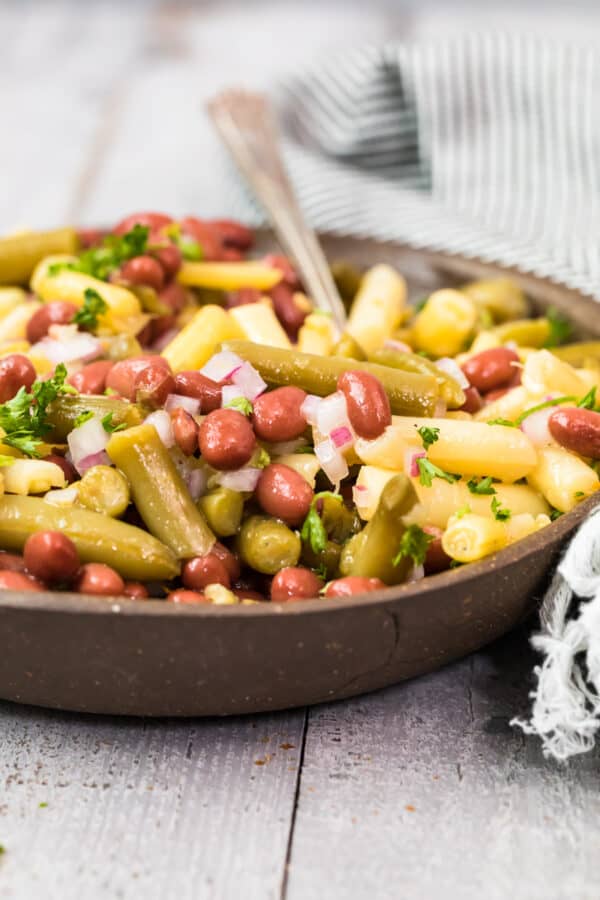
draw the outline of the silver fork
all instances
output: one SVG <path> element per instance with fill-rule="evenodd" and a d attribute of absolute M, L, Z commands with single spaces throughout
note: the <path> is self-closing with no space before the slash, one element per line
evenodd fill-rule
<path fill-rule="evenodd" d="M 334 282 L 326 259 L 315 233 L 305 221 L 282 160 L 277 130 L 267 97 L 239 89 L 227 89 L 208 102 L 207 109 L 220 136 L 226 145 L 238 167 L 267 213 L 274 231 L 285 253 L 290 256 L 312 300 L 318 308 L 330 313 L 340 333 L 345 330 L 346 318 L 345 309 Z"/>

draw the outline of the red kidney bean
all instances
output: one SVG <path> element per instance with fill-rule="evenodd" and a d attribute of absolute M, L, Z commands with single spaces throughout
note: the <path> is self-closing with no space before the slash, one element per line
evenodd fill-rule
<path fill-rule="evenodd" d="M 25 562 L 22 556 L 10 553 L 4 551 L 0 551 L 0 571 L 9 571 L 13 572 L 26 573 L 26 569 Z"/>
<path fill-rule="evenodd" d="M 137 402 L 148 404 L 156 408 L 163 406 L 168 395 L 175 392 L 175 381 L 173 376 L 166 368 L 159 366 L 150 366 L 143 369 L 136 375 L 134 383 L 135 395 Z"/>
<path fill-rule="evenodd" d="M 271 584 L 271 600 L 279 603 L 318 597 L 323 583 L 310 569 L 299 567 L 286 567 L 276 574 Z"/>
<path fill-rule="evenodd" d="M 231 582 L 235 582 L 240 578 L 241 570 L 240 564 L 236 555 L 231 552 L 228 548 L 218 541 L 212 547 L 210 552 L 221 560 L 224 564 L 228 572 Z"/>
<path fill-rule="evenodd" d="M 473 414 L 483 407 L 483 400 L 477 388 L 472 385 L 465 389 L 464 388 L 465 401 L 460 410 Z"/>
<path fill-rule="evenodd" d="M 172 218 L 165 214 L 154 212 L 137 212 L 129 215 L 120 221 L 113 229 L 113 233 L 120 235 L 131 231 L 136 224 L 144 226 L 149 228 L 153 231 L 158 231 L 173 222 Z"/>
<path fill-rule="evenodd" d="M 194 217 L 186 217 L 179 222 L 182 234 L 198 242 L 202 248 L 204 260 L 217 260 L 221 258 L 223 244 L 220 236 L 216 229 L 208 222 L 200 220 Z"/>
<path fill-rule="evenodd" d="M 198 426 L 193 417 L 185 410 L 181 408 L 176 408 L 171 413 L 171 420 L 175 441 L 180 450 L 186 455 L 192 455 L 198 448 Z"/>
<path fill-rule="evenodd" d="M 4 403 L 13 398 L 22 386 L 29 390 L 36 378 L 36 372 L 30 360 L 25 356 L 21 354 L 11 354 L 0 359 L 0 403 Z"/>
<path fill-rule="evenodd" d="M 255 497 L 260 506 L 267 514 L 281 519 L 287 524 L 293 527 L 301 524 L 308 513 L 314 496 L 313 490 L 303 476 L 290 467 L 280 463 L 270 463 L 262 472 L 258 481 L 255 493 Z"/>
<path fill-rule="evenodd" d="M 359 436 L 368 439 L 374 439 L 381 435 L 387 426 L 391 424 L 391 411 L 389 399 L 380 381 L 369 373 L 356 370 L 350 370 L 343 373 L 338 379 L 337 384 L 338 390 L 342 391 L 346 399 L 349 420 Z"/>
<path fill-rule="evenodd" d="M 0 590 L 10 590 L 22 592 L 39 592 L 45 590 L 45 586 L 35 579 L 19 572 L 7 570 L 0 571 Z"/>
<path fill-rule="evenodd" d="M 294 386 L 284 386 L 259 396 L 254 403 L 253 416 L 253 423 L 256 434 L 259 439 L 275 443 L 294 440 L 300 437 L 306 429 L 307 423 L 300 409 L 307 395 L 302 389 Z"/>
<path fill-rule="evenodd" d="M 435 526 L 426 526 L 422 527 L 425 532 L 433 537 L 433 541 L 429 544 L 424 563 L 425 573 L 428 575 L 443 571 L 449 568 L 452 559 L 443 550 L 441 541 L 443 533 L 442 529 Z"/>
<path fill-rule="evenodd" d="M 173 313 L 177 314 L 184 308 L 187 302 L 187 293 L 185 288 L 176 282 L 172 282 L 164 288 L 159 295 L 159 299 L 169 307 Z"/>
<path fill-rule="evenodd" d="M 135 400 L 136 388 L 136 377 L 145 369 L 150 368 L 161 369 L 166 372 L 170 372 L 170 366 L 164 358 L 156 355 L 142 355 L 117 362 L 109 372 L 106 379 L 106 386 L 126 399 L 131 401 Z"/>
<path fill-rule="evenodd" d="M 129 581 L 124 582 L 123 595 L 131 599 L 140 600 L 144 600 L 149 598 L 149 592 L 145 585 L 139 582 Z"/>
<path fill-rule="evenodd" d="M 508 384 L 514 374 L 514 364 L 520 362 L 518 355 L 514 350 L 506 347 L 498 347 L 479 352 L 464 362 L 461 367 L 472 386 L 476 387 L 482 394 Z"/>
<path fill-rule="evenodd" d="M 79 371 L 68 377 L 67 381 L 71 385 L 81 394 L 90 395 L 98 395 L 104 393 L 108 374 L 116 363 L 108 360 L 99 360 L 86 365 Z"/>
<path fill-rule="evenodd" d="M 296 291 L 286 283 L 282 282 L 273 287 L 269 293 L 272 300 L 275 314 L 291 340 L 296 340 L 300 328 L 303 324 L 306 318 L 308 311 L 299 304 L 294 295 Z"/>
<path fill-rule="evenodd" d="M 210 604 L 210 600 L 206 598 L 203 594 L 195 591 L 179 589 L 169 593 L 166 598 L 167 602 L 183 605 Z"/>
<path fill-rule="evenodd" d="M 124 593 L 125 582 L 117 572 L 109 566 L 101 563 L 88 563 L 81 567 L 80 573 L 75 583 L 75 589 L 81 593 L 111 596 L 118 596 Z"/>
<path fill-rule="evenodd" d="M 574 407 L 556 408 L 548 420 L 548 428 L 553 438 L 563 447 L 582 456 L 600 460 L 600 413 L 585 409 Z"/>
<path fill-rule="evenodd" d="M 505 395 L 511 389 L 507 387 L 505 388 L 497 389 L 489 392 L 484 395 L 483 400 L 485 405 L 495 401 Z"/>
<path fill-rule="evenodd" d="M 199 444 L 201 453 L 207 463 L 217 469 L 224 470 L 235 470 L 245 465 L 250 459 L 256 447 L 256 439 L 251 424 L 244 415 L 232 409 L 220 409 L 209 413 L 200 425 L 199 434 Z"/>
<path fill-rule="evenodd" d="M 65 476 L 65 479 L 69 485 L 79 479 L 79 475 L 73 465 L 63 457 L 58 454 L 50 454 L 44 457 L 45 461 L 50 462 L 58 466 L 63 472 Z"/>
<path fill-rule="evenodd" d="M 146 285 L 151 287 L 158 292 L 163 288 L 165 276 L 163 268 L 159 262 L 151 256 L 147 255 L 141 255 L 126 261 L 120 269 L 119 278 L 133 285 Z"/>
<path fill-rule="evenodd" d="M 288 258 L 282 255 L 272 254 L 265 256 L 263 262 L 270 267 L 280 270 L 283 274 L 283 281 L 296 290 L 300 288 L 300 282 L 297 274 L 292 264 Z"/>
<path fill-rule="evenodd" d="M 77 238 L 81 249 L 87 249 L 98 246 L 101 244 L 104 238 L 108 233 L 106 229 L 79 229 L 77 232 Z"/>
<path fill-rule="evenodd" d="M 244 256 L 243 252 L 233 247 L 224 247 L 220 252 L 219 260 L 226 262 L 235 262 L 243 260 Z"/>
<path fill-rule="evenodd" d="M 181 251 L 178 247 L 173 244 L 155 249 L 151 251 L 156 260 L 160 263 L 166 278 L 170 279 L 174 278 L 181 266 L 183 259 Z"/>
<path fill-rule="evenodd" d="M 161 338 L 164 334 L 173 329 L 176 324 L 176 315 L 164 315 L 153 318 L 149 324 L 150 328 L 149 334 L 150 336 L 149 344 L 152 345 Z M 138 334 L 138 341 L 142 342 Z"/>
<path fill-rule="evenodd" d="M 196 371 L 183 371 L 175 374 L 175 392 L 178 394 L 191 397 L 200 401 L 200 412 L 204 415 L 220 408 L 222 401 L 222 392 L 221 385 Z"/>
<path fill-rule="evenodd" d="M 248 287 L 239 289 L 239 290 L 230 292 L 225 295 L 225 307 L 229 309 L 235 307 L 257 302 L 262 298 L 263 292 L 255 288 Z"/>
<path fill-rule="evenodd" d="M 251 229 L 239 222 L 231 220 L 213 220 L 206 223 L 210 226 L 220 235 L 222 241 L 226 247 L 233 247 L 242 250 L 247 250 L 254 244 L 254 233 Z"/>
<path fill-rule="evenodd" d="M 77 305 L 66 301 L 54 301 L 45 304 L 34 313 L 27 323 L 26 332 L 27 340 L 32 344 L 36 343 L 47 335 L 50 326 L 55 324 L 62 325 L 69 324 L 77 312 Z"/>
<path fill-rule="evenodd" d="M 219 584 L 230 587 L 230 577 L 226 565 L 220 558 L 211 552 L 204 556 L 191 559 L 184 563 L 181 578 L 185 587 L 192 590 L 201 591 L 209 585 L 214 584 Z"/>
<path fill-rule="evenodd" d="M 35 533 L 29 536 L 25 542 L 23 555 L 26 568 L 32 575 L 40 580 L 53 584 L 58 583 L 69 583 L 76 577 L 81 565 L 77 550 L 72 540 L 59 531 L 48 530 Z"/>
<path fill-rule="evenodd" d="M 383 581 L 376 577 L 370 578 L 358 576 L 348 576 L 331 582 L 327 587 L 325 594 L 326 597 L 345 597 L 374 591 L 382 589 L 386 587 Z"/>

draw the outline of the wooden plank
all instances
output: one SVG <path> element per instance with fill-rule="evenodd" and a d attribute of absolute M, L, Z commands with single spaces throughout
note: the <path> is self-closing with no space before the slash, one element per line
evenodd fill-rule
<path fill-rule="evenodd" d="M 600 894 L 597 856 L 600 834 L 597 768 L 600 752 L 562 767 L 543 760 L 537 743 L 511 730 L 507 720 L 526 703 L 526 686 L 532 663 L 523 632 L 441 672 L 349 703 L 320 707 L 310 713 L 289 870 L 287 900 L 327 900 L 338 897 L 425 900 L 442 896 L 464 900 L 543 900 L 591 900 Z"/>
<path fill-rule="evenodd" d="M 164 900 L 205 897 L 257 900 L 280 897 L 305 714 L 300 712 L 241 719 L 227 719 L 202 722 L 146 721 L 62 714 L 0 703 L 0 842 L 6 849 L 0 860 L 1 897 L 17 900 L 34 897 L 69 899 L 122 897 Z"/>

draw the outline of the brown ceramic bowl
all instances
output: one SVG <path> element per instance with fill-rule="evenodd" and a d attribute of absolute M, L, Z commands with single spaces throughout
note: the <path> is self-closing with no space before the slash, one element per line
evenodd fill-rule
<path fill-rule="evenodd" d="M 226 715 L 278 709 L 348 697 L 424 673 L 473 651 L 504 633 L 535 608 L 550 569 L 566 539 L 597 502 L 592 497 L 544 530 L 481 562 L 428 578 L 420 583 L 391 588 L 356 599 L 318 600 L 281 605 L 270 604 L 242 607 L 178 607 L 158 601 L 109 600 L 62 593 L 20 594 L 0 593 L 0 697 L 19 702 L 86 712 L 162 716 Z M 381 261 L 393 262 L 406 274 L 412 291 L 418 296 L 438 286 L 474 278 L 504 274 L 507 270 L 474 261 L 368 241 L 325 237 L 324 246 L 330 258 L 346 258 L 365 266 Z M 551 304 L 568 315 L 582 334 L 600 335 L 600 306 L 590 299 L 556 284 L 510 271 L 540 309 Z"/>

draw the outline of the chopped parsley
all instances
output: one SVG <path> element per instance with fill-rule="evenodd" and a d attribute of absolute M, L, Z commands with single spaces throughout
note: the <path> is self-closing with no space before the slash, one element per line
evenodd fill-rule
<path fill-rule="evenodd" d="M 125 422 L 115 425 L 111 422 L 114 414 L 113 412 L 110 412 L 101 419 L 101 423 L 104 429 L 107 433 L 111 434 L 115 432 L 123 430 L 127 428 L 127 424 Z"/>
<path fill-rule="evenodd" d="M 433 478 L 439 478 L 449 483 L 453 483 L 459 479 L 459 476 L 447 472 L 437 466 L 424 457 L 417 458 L 417 465 L 419 472 L 421 484 L 428 487 L 432 487 Z"/>
<path fill-rule="evenodd" d="M 86 288 L 84 292 L 84 304 L 77 312 L 72 321 L 79 326 L 86 328 L 92 331 L 97 327 L 98 321 L 98 316 L 106 312 L 108 307 L 106 302 L 94 288 Z"/>
<path fill-rule="evenodd" d="M 491 495 L 496 493 L 496 490 L 493 486 L 491 477 L 487 476 L 479 480 L 472 478 L 467 483 L 467 487 L 472 494 L 481 495 Z"/>
<path fill-rule="evenodd" d="M 428 534 L 418 525 L 412 524 L 406 529 L 401 538 L 398 552 L 393 558 L 392 562 L 395 567 L 400 564 L 401 560 L 408 557 L 412 559 L 415 566 L 422 565 L 425 559 L 429 545 L 434 539 L 432 535 Z"/>
<path fill-rule="evenodd" d="M 179 223 L 173 222 L 164 229 L 164 233 L 174 242 L 181 252 L 183 258 L 187 261 L 201 261 L 204 257 L 204 250 L 201 244 L 192 238 L 181 234 L 181 227 Z"/>
<path fill-rule="evenodd" d="M 256 460 L 253 464 L 256 468 L 266 468 L 270 464 L 271 460 L 269 453 L 265 449 L 261 447 Z"/>
<path fill-rule="evenodd" d="M 497 418 L 492 420 L 487 421 L 487 425 L 499 425 L 507 427 L 517 427 L 515 423 L 509 419 L 501 418 Z"/>
<path fill-rule="evenodd" d="M 511 511 L 507 508 L 502 507 L 500 500 L 496 497 L 493 497 L 491 503 L 491 508 L 494 518 L 499 521 L 507 521 L 512 516 Z"/>
<path fill-rule="evenodd" d="M 584 491 L 576 491 L 574 494 L 574 498 L 576 499 L 580 499 L 586 496 Z"/>
<path fill-rule="evenodd" d="M 0 405 L 0 427 L 5 433 L 1 441 L 31 457 L 40 457 L 39 447 L 51 427 L 47 420 L 47 408 L 59 395 L 67 393 L 76 393 L 74 389 L 65 383 L 67 375 L 66 367 L 61 363 L 56 366 L 54 375 L 46 381 L 35 381 L 29 393 L 23 386 L 12 399 Z"/>
<path fill-rule="evenodd" d="M 559 345 L 568 339 L 572 331 L 572 327 L 568 320 L 563 316 L 553 307 L 549 307 L 546 313 L 546 317 L 549 323 L 550 329 L 548 337 L 543 346 L 546 348 L 551 348 Z"/>
<path fill-rule="evenodd" d="M 576 407 L 593 410 L 596 410 L 596 396 L 597 388 L 594 386 L 582 397 L 578 400 L 575 396 L 567 395 L 548 400 L 529 408 L 521 413 L 514 421 L 501 418 L 494 419 L 487 422 L 488 425 L 503 425 L 509 427 L 519 427 L 526 418 L 535 413 L 541 410 L 569 402 L 576 402 Z"/>
<path fill-rule="evenodd" d="M 549 515 L 551 521 L 555 521 L 557 519 L 562 515 L 563 515 L 562 511 L 559 510 L 555 508 L 552 508 Z"/>
<path fill-rule="evenodd" d="M 74 423 L 74 428 L 80 427 L 80 426 L 94 417 L 94 413 L 90 410 L 86 410 L 81 413 L 75 418 Z"/>
<path fill-rule="evenodd" d="M 423 310 L 429 299 L 429 295 L 422 297 L 415 302 L 414 307 L 414 312 L 418 314 Z"/>
<path fill-rule="evenodd" d="M 564 396 L 548 400 L 526 410 L 517 417 L 515 421 L 515 426 L 520 426 L 523 421 L 535 412 L 567 402 L 572 402 L 577 399 L 573 396 Z"/>
<path fill-rule="evenodd" d="M 430 446 L 438 440 L 440 431 L 439 427 L 434 427 L 422 426 L 417 428 L 417 432 L 421 439 L 425 450 L 428 450 Z"/>
<path fill-rule="evenodd" d="M 241 413 L 246 416 L 250 416 L 254 410 L 252 404 L 246 397 L 237 397 L 225 404 L 223 408 L 232 409 Z"/>
<path fill-rule="evenodd" d="M 123 235 L 107 235 L 100 247 L 91 248 L 82 252 L 77 260 L 72 262 L 60 262 L 53 264 L 49 267 L 49 275 L 53 276 L 64 270 L 76 271 L 106 281 L 112 273 L 128 260 L 143 254 L 146 252 L 150 230 L 149 227 L 136 224 L 130 231 Z"/>
<path fill-rule="evenodd" d="M 303 541 L 309 544 L 314 553 L 320 553 L 326 548 L 328 538 L 326 530 L 317 508 L 318 501 L 326 497 L 330 497 L 338 502 L 342 503 L 342 497 L 338 494 L 329 491 L 325 491 L 316 494 L 313 499 L 308 513 L 301 528 L 300 536 Z"/>
<path fill-rule="evenodd" d="M 454 514 L 457 519 L 461 519 L 466 515 L 472 512 L 471 508 L 467 503 L 459 509 Z"/>
<path fill-rule="evenodd" d="M 576 404 L 578 408 L 582 408 L 590 410 L 595 410 L 596 406 L 596 397 L 597 387 L 593 386 L 587 394 L 579 400 Z"/>

